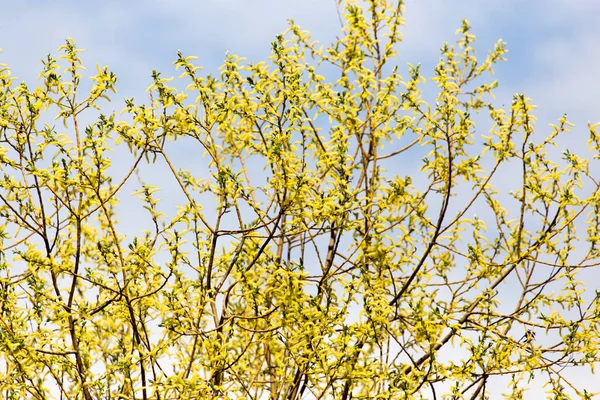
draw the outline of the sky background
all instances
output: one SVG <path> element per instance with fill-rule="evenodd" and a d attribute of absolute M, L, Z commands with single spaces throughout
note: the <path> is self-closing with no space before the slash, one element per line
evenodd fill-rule
<path fill-rule="evenodd" d="M 269 53 L 273 37 L 287 27 L 286 19 L 290 17 L 324 43 L 332 42 L 339 29 L 334 0 L 262 0 L 178 1 L 150 0 L 142 2 L 102 1 L 102 5 L 72 1 L 4 1 L 0 18 L 0 61 L 9 64 L 17 77 L 32 84 L 41 70 L 40 59 L 63 44 L 66 37 L 72 37 L 80 48 L 85 48 L 84 61 L 90 68 L 96 64 L 107 65 L 119 76 L 119 98 L 139 95 L 150 83 L 151 69 L 162 71 L 165 76 L 174 75 L 171 65 L 179 48 L 186 54 L 199 56 L 197 63 L 204 66 L 206 71 L 215 70 L 222 62 L 225 50 L 253 59 L 264 59 Z M 500 82 L 499 95 L 506 94 L 508 102 L 512 93 L 524 91 L 538 105 L 540 122 L 558 118 L 564 111 L 581 128 L 590 120 L 600 120 L 598 67 L 600 58 L 596 45 L 600 40 L 600 28 L 597 18 L 600 12 L 600 2 L 593 0 L 504 1 L 498 2 L 475 0 L 446 1 L 442 0 L 407 0 L 405 41 L 401 48 L 402 59 L 429 66 L 437 61 L 441 45 L 446 41 L 455 41 L 454 33 L 463 18 L 469 19 L 478 38 L 478 48 L 483 55 L 500 38 L 508 42 L 508 61 L 495 68 Z"/>
<path fill-rule="evenodd" d="M 108 111 L 123 109 L 122 99 L 133 97 L 140 102 L 149 100 L 144 91 L 151 83 L 151 70 L 156 69 L 166 77 L 179 75 L 171 65 L 179 48 L 185 55 L 199 56 L 195 63 L 203 66 L 205 72 L 217 72 L 227 50 L 256 62 L 270 55 L 271 41 L 287 27 L 286 19 L 291 18 L 325 45 L 331 43 L 340 32 L 335 0 L 252 0 L 191 1 L 169 0 L 83 2 L 79 1 L 1 1 L 0 26 L 0 63 L 9 64 L 14 76 L 34 88 L 42 66 L 40 59 L 51 53 L 55 55 L 67 37 L 72 37 L 79 48 L 87 49 L 81 56 L 91 75 L 96 64 L 107 65 L 118 77 L 117 92 Z M 424 76 L 430 76 L 439 57 L 439 48 L 447 41 L 452 43 L 463 18 L 468 18 L 477 37 L 476 49 L 482 58 L 500 38 L 505 40 L 509 51 L 507 61 L 494 67 L 500 85 L 495 93 L 500 104 L 510 104 L 513 94 L 523 92 L 537 105 L 538 127 L 541 136 L 550 133 L 549 123 L 554 123 L 565 113 L 576 126 L 571 135 L 559 143 L 582 154 L 588 137 L 587 122 L 600 122 L 600 53 L 597 48 L 600 41 L 600 0 L 532 0 L 528 1 L 444 0 L 406 0 L 404 41 L 400 47 L 400 63 L 422 63 Z M 590 376 L 579 376 L 583 383 Z"/>

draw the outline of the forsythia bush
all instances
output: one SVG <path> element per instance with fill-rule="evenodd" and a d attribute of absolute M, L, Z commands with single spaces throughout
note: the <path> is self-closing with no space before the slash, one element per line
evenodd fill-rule
<path fill-rule="evenodd" d="M 60 58 L 47 57 L 37 88 L 15 82 L 5 64 L 0 69 L 0 393 L 1 399 L 383 399 L 486 398 L 496 395 L 519 400 L 529 385 L 542 381 L 551 399 L 591 398 L 591 393 L 569 381 L 563 370 L 576 366 L 589 375 L 599 360 L 600 286 L 592 281 L 586 287 L 577 275 L 599 267 L 600 177 L 589 169 L 590 158 L 599 158 L 600 136 L 590 124 L 589 155 L 582 158 L 566 150 L 560 159 L 553 141 L 571 126 L 564 116 L 544 134 L 536 134 L 534 105 L 520 93 L 505 110 L 496 107 L 492 94 L 497 84 L 488 77 L 507 50 L 501 41 L 482 59 L 477 60 L 468 23 L 463 23 L 456 46 L 445 45 L 429 85 L 435 98 L 428 103 L 421 91 L 427 80 L 418 66 L 411 66 L 403 77 L 393 59 L 401 45 L 402 1 L 343 2 L 343 31 L 336 43 L 323 47 L 294 24 L 273 42 L 270 60 L 254 64 L 228 54 L 218 76 L 205 74 L 181 53 L 174 64 L 187 88 L 181 91 L 155 71 L 148 104 L 127 100 L 123 118 L 107 110 L 108 93 L 115 91 L 116 76 L 99 66 L 90 90 L 83 91 L 81 51 L 70 38 L 62 48 Z M 180 193 L 165 193 L 139 178 L 138 192 L 147 216 L 136 237 L 122 233 L 120 201 L 150 163 L 163 168 Z M 197 170 L 179 168 L 179 143 L 198 152 Z M 116 154 L 131 156 L 131 165 L 114 175 Z M 177 212 L 167 215 L 160 204 L 177 200 Z M 489 387 L 502 378 L 504 393 L 493 393 Z M 508 181 L 516 189 L 511 191 L 497 185 Z"/>

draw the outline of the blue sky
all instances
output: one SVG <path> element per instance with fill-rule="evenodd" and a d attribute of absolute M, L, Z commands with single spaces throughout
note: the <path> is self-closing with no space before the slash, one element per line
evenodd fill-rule
<path fill-rule="evenodd" d="M 218 0 L 190 1 L 167 0 L 89 2 L 81 1 L 22 1 L 3 2 L 0 18 L 0 63 L 8 64 L 15 76 L 33 86 L 42 67 L 40 59 L 49 53 L 56 54 L 66 37 L 72 37 L 80 48 L 86 49 L 82 57 L 91 74 L 95 64 L 108 65 L 118 76 L 117 94 L 112 96 L 115 102 L 108 110 L 121 111 L 123 98 L 134 97 L 140 101 L 149 100 L 144 92 L 151 82 L 150 73 L 154 68 L 165 76 L 178 76 L 171 65 L 179 48 L 186 54 L 200 57 L 195 62 L 208 72 L 215 71 L 222 62 L 226 51 L 255 60 L 265 59 L 269 54 L 271 40 L 287 27 L 286 19 L 292 18 L 304 29 L 310 30 L 314 38 L 328 44 L 338 35 L 339 25 L 334 0 Z M 560 142 L 582 152 L 588 137 L 586 123 L 600 121 L 600 53 L 597 48 L 600 41 L 600 0 L 532 0 L 528 1 L 446 0 L 406 0 L 405 40 L 400 47 L 400 62 L 422 63 L 425 75 L 429 77 L 444 42 L 453 42 L 463 17 L 469 20 L 478 39 L 476 48 L 482 57 L 500 37 L 508 43 L 508 62 L 499 64 L 495 69 L 500 84 L 496 94 L 499 102 L 509 104 L 513 93 L 524 92 L 537 106 L 538 128 L 542 134 L 549 133 L 548 123 L 554 123 L 564 112 L 576 126 L 568 140 Z"/>
<path fill-rule="evenodd" d="M 268 54 L 273 36 L 286 28 L 286 18 L 292 18 L 303 27 L 311 31 L 314 37 L 328 43 L 339 30 L 334 0 L 265 0 L 177 1 L 151 0 L 142 2 L 106 1 L 99 3 L 68 1 L 33 1 L 5 2 L 0 19 L 0 60 L 12 67 L 14 75 L 31 83 L 40 71 L 40 59 L 64 43 L 65 37 L 73 37 L 79 46 L 86 49 L 83 60 L 90 68 L 96 63 L 109 65 L 119 77 L 118 98 L 139 95 L 150 83 L 150 70 L 157 69 L 168 75 L 174 74 L 171 65 L 178 48 L 187 54 L 200 56 L 198 63 L 213 71 L 220 64 L 226 50 L 251 58 L 263 59 Z M 478 38 L 480 52 L 486 52 L 499 37 L 507 41 L 509 50 L 508 61 L 496 69 L 501 84 L 499 93 L 526 92 L 539 107 L 540 122 L 551 117 L 556 118 L 566 111 L 581 128 L 589 120 L 600 120 L 600 108 L 596 106 L 600 90 L 600 80 L 595 77 L 600 58 L 595 46 L 600 40 L 600 27 L 597 21 L 600 3 L 594 0 L 505 1 L 499 2 L 476 0 L 447 1 L 443 0 L 407 0 L 405 41 L 401 48 L 402 60 L 430 65 L 437 60 L 439 47 L 446 41 L 452 41 L 462 18 L 468 17 Z"/>

